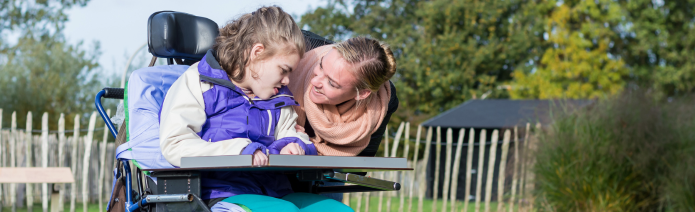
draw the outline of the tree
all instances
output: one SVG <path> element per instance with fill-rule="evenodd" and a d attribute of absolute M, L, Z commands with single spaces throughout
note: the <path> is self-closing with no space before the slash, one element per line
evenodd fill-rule
<path fill-rule="evenodd" d="M 88 50 L 80 43 L 74 45 L 68 44 L 62 34 L 63 27 L 68 18 L 64 11 L 74 6 L 84 6 L 88 0 L 80 0 L 56 1 L 46 0 L 33 2 L 27 1 L 0 0 L 0 88 L 3 92 L 0 96 L 0 106 L 7 117 L 13 111 L 17 111 L 18 123 L 26 122 L 26 113 L 31 110 L 34 114 L 34 122 L 36 126 L 40 125 L 40 113 L 49 111 L 50 117 L 57 118 L 59 113 L 64 113 L 68 115 L 83 114 L 84 121 L 88 118 L 84 115 L 94 110 L 93 103 L 94 92 L 98 90 L 105 81 L 97 79 L 100 74 L 96 71 L 98 66 L 96 60 L 99 55 L 98 43 Z M 19 35 L 19 39 L 10 41 L 5 37 L 9 34 Z M 57 120 L 53 119 L 51 123 L 51 128 L 56 129 Z M 71 125 L 73 118 L 66 117 L 67 126 Z M 9 126 L 9 118 L 4 119 L 4 126 Z"/>
<path fill-rule="evenodd" d="M 617 42 L 611 53 L 622 58 L 630 69 L 635 83 L 648 88 L 665 96 L 681 95 L 692 92 L 695 88 L 695 60 L 691 59 L 695 52 L 695 0 L 669 1 L 633 0 L 629 1 L 621 0 L 617 1 L 625 11 L 624 24 L 618 28 L 621 36 L 621 42 Z"/>
<path fill-rule="evenodd" d="M 512 98 L 588 98 L 601 97 L 619 92 L 625 85 L 629 71 L 624 61 L 609 54 L 610 47 L 615 41 L 618 36 L 613 29 L 621 24 L 621 20 L 624 14 L 619 4 L 609 0 L 587 1 L 564 1 L 559 5 L 557 1 L 551 0 L 537 4 L 541 8 L 550 8 L 546 21 L 545 32 L 548 37 L 547 41 L 550 45 L 544 52 L 539 65 L 529 72 L 520 70 L 514 72 L 515 81 L 510 94 Z"/>
<path fill-rule="evenodd" d="M 327 7 L 317 9 L 302 16 L 300 25 L 321 35 L 343 39 L 360 35 L 372 37 L 383 41 L 391 46 L 397 59 L 398 71 L 392 80 L 396 86 L 401 104 L 396 122 L 419 114 L 426 118 L 473 98 L 502 98 L 507 96 L 506 90 L 498 87 L 510 80 L 512 71 L 527 66 L 527 63 L 539 54 L 541 35 L 534 32 L 540 29 L 532 24 L 536 21 L 534 17 L 519 14 L 528 9 L 525 5 L 526 1 L 486 1 L 464 0 L 451 1 L 437 0 L 430 1 L 402 0 L 383 1 L 359 0 L 348 3 L 341 1 L 330 1 Z"/>
<path fill-rule="evenodd" d="M 24 117 L 28 111 L 33 111 L 35 117 L 41 118 L 37 113 L 48 112 L 54 117 L 61 113 L 71 115 L 94 111 L 93 98 L 95 92 L 99 90 L 101 82 L 96 79 L 94 71 L 97 66 L 96 59 L 98 52 L 88 52 L 81 49 L 81 45 L 72 46 L 54 37 L 42 36 L 39 40 L 32 37 L 26 37 L 19 40 L 18 44 L 8 49 L 12 53 L 6 55 L 8 61 L 0 65 L 0 88 L 4 92 L 0 97 L 4 111 L 9 113 L 16 111 L 20 120 L 24 122 Z"/>

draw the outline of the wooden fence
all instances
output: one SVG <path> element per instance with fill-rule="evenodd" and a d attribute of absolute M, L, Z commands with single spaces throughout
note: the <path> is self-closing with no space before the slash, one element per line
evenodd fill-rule
<path fill-rule="evenodd" d="M 467 211 L 469 204 L 475 204 L 474 210 L 489 212 L 492 204 L 497 204 L 497 211 L 530 211 L 532 207 L 528 194 L 533 185 L 528 182 L 534 177 L 527 170 L 531 162 L 523 153 L 533 146 L 529 144 L 530 123 L 521 128 L 524 138 L 519 138 L 519 128 L 503 130 L 501 142 L 497 142 L 500 132 L 494 129 L 490 143 L 486 138 L 487 133 L 484 129 L 480 131 L 479 142 L 475 142 L 474 129 L 468 129 L 468 141 L 464 144 L 465 129 L 458 129 L 458 138 L 452 137 L 453 129 L 416 126 L 415 138 L 411 138 L 411 123 L 400 123 L 393 138 L 389 137 L 388 127 L 382 143 L 385 157 L 404 157 L 408 159 L 408 164 L 415 170 L 404 172 L 380 172 L 368 173 L 369 176 L 400 182 L 402 186 L 400 191 L 388 192 L 369 192 L 344 194 L 344 202 L 358 211 L 370 211 L 370 200 L 376 199 L 377 211 Z M 28 112 L 24 130 L 17 127 L 17 114 L 13 111 L 9 128 L 2 128 L 2 108 L 0 111 L 0 166 L 5 167 L 71 167 L 76 181 L 72 184 L 60 185 L 44 184 L 37 186 L 30 184 L 0 184 L 0 204 L 4 207 L 11 207 L 13 212 L 19 207 L 25 207 L 32 212 L 34 203 L 42 203 L 43 211 L 47 211 L 51 188 L 60 192 L 58 201 L 70 205 L 70 211 L 75 212 L 75 203 L 80 202 L 86 212 L 88 203 L 99 203 L 100 212 L 104 210 L 111 193 L 115 147 L 113 143 L 106 142 L 109 135 L 106 127 L 96 128 L 98 116 L 95 112 L 90 115 L 87 129 L 80 128 L 80 115 L 75 116 L 73 129 L 67 129 L 65 125 L 65 117 L 62 113 L 58 119 L 49 118 L 47 113 L 42 114 L 41 129 L 36 130 L 32 129 L 32 113 Z M 461 191 L 468 198 L 471 194 L 471 188 L 475 188 L 475 202 L 461 201 L 456 198 Z M 465 176 L 465 185 L 463 191 L 459 190 L 458 180 L 461 174 Z M 479 149 L 477 167 L 473 165 L 476 143 Z M 49 122 L 58 122 L 58 129 L 54 131 L 48 130 Z M 492 203 L 493 183 L 497 184 L 496 201 Z M 431 204 L 425 209 L 426 192 L 431 198 Z M 103 138 L 94 138 L 95 131 L 103 131 Z M 434 179 L 427 177 L 428 168 L 433 169 Z M 482 188 L 483 176 L 482 172 L 487 172 L 484 189 Z M 461 160 L 464 151 L 468 152 L 466 160 Z M 499 158 L 497 172 L 494 166 L 499 154 Z M 433 182 L 428 193 L 428 180 Z M 444 162 L 444 170 L 440 170 L 442 158 Z M 476 186 L 470 187 L 475 176 Z M 501 152 L 497 152 L 497 145 L 501 145 Z M 442 133 L 447 133 L 443 142 Z M 443 191 L 438 191 L 441 182 Z M 486 157 L 488 162 L 485 168 L 484 163 Z M 493 182 L 495 172 L 497 182 Z M 443 174 L 443 182 L 438 181 Z M 487 151 L 488 142 L 491 148 Z M 99 125 L 103 126 L 103 122 L 99 121 Z M 434 161 L 429 161 L 432 156 Z M 481 197 L 483 190 L 485 195 Z"/>
<path fill-rule="evenodd" d="M 56 184 L 44 183 L 39 186 L 31 184 L 0 184 L 0 204 L 4 207 L 11 207 L 13 212 L 18 207 L 27 207 L 28 211 L 33 211 L 34 203 L 41 203 L 43 211 L 47 211 L 51 193 L 54 189 L 60 192 L 58 201 L 70 204 L 70 211 L 74 212 L 76 202 L 81 202 L 85 212 L 87 203 L 93 203 L 98 202 L 102 211 L 105 207 L 104 203 L 110 196 L 113 177 L 112 173 L 115 148 L 114 143 L 107 143 L 107 138 L 110 134 L 106 132 L 107 128 L 96 129 L 98 115 L 95 112 L 91 114 L 87 130 L 80 128 L 79 115 L 75 117 L 74 126 L 72 130 L 66 130 L 64 113 L 58 119 L 50 119 L 47 113 L 42 114 L 42 128 L 37 131 L 32 128 L 32 113 L 28 112 L 26 127 L 22 129 L 18 128 L 17 115 L 14 111 L 11 116 L 11 126 L 7 129 L 0 130 L 0 165 L 4 167 L 70 167 L 75 178 L 75 184 Z M 58 122 L 58 130 L 51 132 L 48 128 L 50 121 Z M 94 138 L 95 131 L 103 131 L 104 138 Z M 2 109 L 0 109 L 0 120 L 2 120 Z"/>
<path fill-rule="evenodd" d="M 501 142 L 499 130 L 494 130 L 490 140 L 485 139 L 487 134 L 485 129 L 480 130 L 479 141 L 474 141 L 476 129 L 468 129 L 468 142 L 464 143 L 466 129 L 458 129 L 458 139 L 452 137 L 453 129 L 417 126 L 414 140 L 410 138 L 410 123 L 399 124 L 394 137 L 390 140 L 388 128 L 383 140 L 384 157 L 403 157 L 408 159 L 408 164 L 415 170 L 404 172 L 380 172 L 368 173 L 368 176 L 397 181 L 402 184 L 401 190 L 396 192 L 380 192 L 348 193 L 344 194 L 343 202 L 359 212 L 367 212 L 374 209 L 370 204 L 374 204 L 371 196 L 378 195 L 376 211 L 452 211 L 483 211 L 488 212 L 495 207 L 497 212 L 510 211 L 531 211 L 533 206 L 530 192 L 533 186 L 529 181 L 533 178 L 532 173 L 527 170 L 532 162 L 525 153 L 531 148 L 534 138 L 530 137 L 531 125 L 522 126 L 524 139 L 519 137 L 520 133 L 518 127 L 503 130 Z M 465 197 L 471 196 L 472 187 L 476 198 L 474 202 L 466 200 L 462 201 L 456 198 L 458 193 L 463 192 Z M 459 190 L 459 175 L 465 175 L 465 184 L 464 189 Z M 475 148 L 478 148 L 477 166 L 473 165 Z M 428 187 L 430 200 L 426 209 L 425 200 Z M 398 208 L 391 208 L 394 200 L 399 200 Z M 432 169 L 434 177 L 427 179 L 427 172 Z M 461 160 L 465 146 L 467 152 L 465 160 Z M 446 133 L 446 141 L 442 141 L 442 133 Z M 471 185 L 474 177 L 477 178 L 475 186 Z M 440 164 L 443 160 L 444 170 L 440 170 Z M 483 172 L 487 172 L 486 179 L 483 179 Z M 497 194 L 494 203 L 492 193 Z M 443 191 L 438 191 L 441 182 Z M 494 183 L 498 189 L 493 192 Z M 433 181 L 432 185 L 428 185 L 428 181 Z M 468 205 L 475 204 L 474 208 Z M 430 158 L 435 158 L 431 163 Z M 443 177 L 443 182 L 438 181 Z"/>

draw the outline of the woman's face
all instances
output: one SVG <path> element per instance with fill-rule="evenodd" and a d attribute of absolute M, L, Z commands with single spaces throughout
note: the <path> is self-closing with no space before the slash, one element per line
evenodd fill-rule
<path fill-rule="evenodd" d="M 349 69 L 353 67 L 346 62 L 338 52 L 334 50 L 330 50 L 328 54 L 321 58 L 319 65 L 314 68 L 313 72 L 314 76 L 311 80 L 310 92 L 309 96 L 310 100 L 316 104 L 323 104 L 336 105 L 357 97 L 357 92 L 355 88 L 356 77 L 354 75 Z"/>
<path fill-rule="evenodd" d="M 268 99 L 277 94 L 280 88 L 289 84 L 289 75 L 292 70 L 296 69 L 300 59 L 299 55 L 295 53 L 276 53 L 275 55 L 261 60 L 255 61 L 248 67 L 245 78 L 250 82 L 247 86 L 253 93 L 255 95 L 261 99 Z"/>

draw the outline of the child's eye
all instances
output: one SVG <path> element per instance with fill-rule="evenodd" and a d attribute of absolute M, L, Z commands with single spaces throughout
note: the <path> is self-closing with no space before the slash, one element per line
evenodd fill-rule
<path fill-rule="evenodd" d="M 290 72 L 288 70 L 283 68 L 282 70 L 282 74 L 286 74 Z"/>

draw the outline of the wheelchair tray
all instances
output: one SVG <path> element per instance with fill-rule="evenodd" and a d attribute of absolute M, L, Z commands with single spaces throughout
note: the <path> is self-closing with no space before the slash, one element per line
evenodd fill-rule
<path fill-rule="evenodd" d="M 362 172 L 385 171 L 409 171 L 413 168 L 408 168 L 406 158 L 376 157 L 342 156 L 324 156 L 302 155 L 269 155 L 269 164 L 265 166 L 252 166 L 252 155 L 229 155 L 227 156 L 216 156 L 186 157 L 182 158 L 180 168 L 166 169 L 143 169 L 146 171 L 182 171 L 189 170 L 212 171 L 283 171 L 287 172 L 309 170 L 325 170 L 330 169 L 336 172 Z"/>

